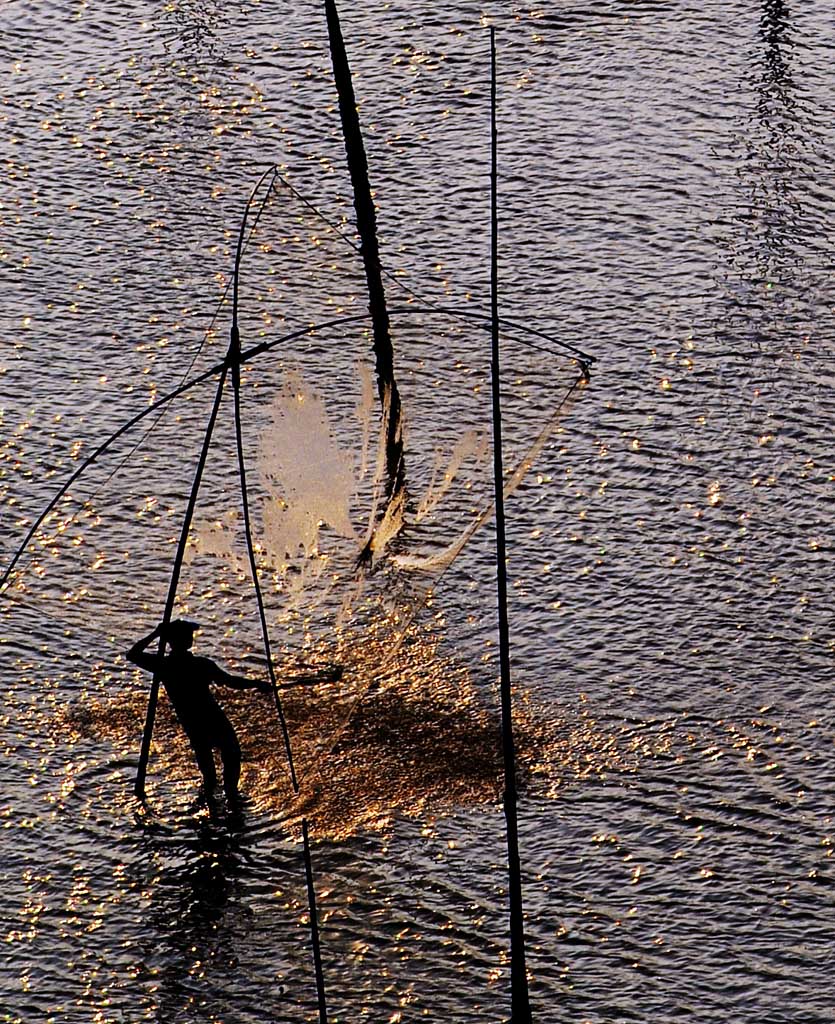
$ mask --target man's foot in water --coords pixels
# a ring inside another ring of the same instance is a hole
[[[193,813],[204,809],[208,809],[211,815],[218,809],[219,799],[218,793],[216,788],[208,789],[205,785],[201,785],[198,791],[196,798],[190,806],[189,811]]]
[[[228,820],[231,826],[241,827],[244,822],[247,810],[251,803],[238,789],[231,793],[226,792],[226,803],[228,815]]]
[[[236,788],[233,790],[224,790],[227,807],[232,811],[242,810],[248,802],[240,790]]]

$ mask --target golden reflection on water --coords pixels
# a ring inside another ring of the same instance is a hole
[[[241,788],[258,812],[278,814],[295,834],[303,814],[311,820],[317,837],[338,840],[363,832],[387,829],[397,815],[418,818],[500,800],[503,782],[498,711],[486,705],[467,668],[442,652],[439,633],[425,626],[412,626],[398,645],[388,625],[371,629],[342,646],[344,673],[341,681],[281,691],[301,790],[294,796],[277,716],[268,698],[254,691],[218,690],[218,695],[238,733],[244,755]],[[634,769],[643,757],[655,755],[664,738],[653,739],[652,746],[605,731],[592,718],[574,714],[570,722],[540,708],[525,689],[517,687],[514,726],[522,784],[544,797],[555,798],[564,784],[577,779]],[[144,688],[106,697],[87,697],[56,713],[52,729],[69,731],[71,741],[106,740],[128,757],[137,753],[148,695]],[[156,722],[149,791],[154,802],[160,778],[172,784],[187,803],[193,799],[200,779],[192,755],[163,693]],[[306,664],[333,664],[333,650],[325,644],[307,652]],[[277,666],[279,681],[298,673],[299,660],[289,658]],[[72,792],[72,768],[60,784],[61,794]]]

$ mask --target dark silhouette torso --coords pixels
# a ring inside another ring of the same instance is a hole
[[[159,675],[179,721],[190,739],[215,744],[225,739],[232,727],[210,689],[211,682],[222,682],[218,668],[211,659],[197,656],[188,651],[172,653],[161,657],[157,655],[145,655],[155,663],[149,666]]]

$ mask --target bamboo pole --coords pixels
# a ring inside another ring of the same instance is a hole
[[[243,446],[240,392],[240,371],[239,364],[233,364],[232,370],[236,440],[244,529],[251,575],[255,592],[268,671],[275,707],[279,720],[292,784],[294,792],[298,792],[298,783],[287,724],[279,694],[279,690],[272,655],[271,644],[253,542],[245,460]]]
[[[531,1024],[526,968],[525,942],[518,832],[515,748],[512,724],[512,702],[510,660],[503,474],[498,299],[497,127],[496,122],[496,62],[495,29],[490,27],[491,56],[491,281],[492,349],[491,368],[495,502],[498,618],[501,684],[501,730],[505,780],[503,800],[507,837],[511,956],[511,1024]]]
[[[237,322],[238,282],[245,227],[250,206],[259,187],[268,174],[277,172],[271,168],[263,174],[251,195],[246,207],[237,242],[234,282],[232,339],[223,365],[207,427],[205,431],[200,454],[187,505],[171,576],[162,622],[166,625],[171,621],[185,551],[201,482],[230,364],[236,369],[240,360],[240,348]],[[144,799],[146,775],[159,692],[160,676],[155,672],[153,676],[146,715],[134,789],[137,796]],[[165,642],[164,631],[159,638],[158,657],[164,654]],[[263,203],[258,218],[263,210]]]
[[[279,719],[294,793],[298,795],[300,788],[295,767],[289,733],[279,694],[265,609],[253,543],[242,435],[239,364],[233,363],[233,384],[235,404],[235,421],[241,495],[246,541],[250,566],[262,630],[262,635],[270,680],[276,709]],[[303,852],[310,920],[311,942],[317,991],[320,1024],[327,1024],[327,1013],[316,900],[312,869],[312,860],[307,818],[302,818]],[[239,345],[239,337],[235,328],[233,336]]]
[[[224,364],[216,392],[214,402],[204,436],[200,454],[183,522],[168,591],[162,622],[167,625],[171,619],[188,537],[196,505],[197,497],[211,442],[213,432],[222,397],[228,369]],[[145,793],[145,783],[159,690],[160,679],[155,671],[152,681],[147,708],[134,789],[137,796],[144,799]],[[164,633],[159,638],[158,655],[163,656],[165,643]]]
[[[347,161],[351,179],[360,245],[369,295],[369,310],[372,319],[378,391],[385,415],[387,409],[386,436],[387,492],[392,497],[403,487],[404,479],[401,400],[394,373],[393,349],[378,244],[376,216],[368,172],[368,164],[362,136],[350,69],[335,1],[325,0],[325,5],[335,85],[337,89]]]
[[[231,365],[233,389],[235,429],[241,500],[248,557],[262,632],[262,637],[274,702],[281,728],[293,791],[297,796],[300,788],[294,762],[289,732],[279,693],[265,608],[258,570],[252,532],[245,457],[243,445],[242,416],[240,386],[241,345],[238,317],[239,278],[244,232],[251,199],[246,209],[239,234],[234,273],[232,320],[228,359]],[[327,1010],[311,852],[307,818],[302,818],[303,855],[310,920],[311,941],[320,1024],[327,1024]],[[253,197],[264,178],[262,177],[253,193]]]

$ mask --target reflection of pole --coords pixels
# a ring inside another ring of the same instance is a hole
[[[378,246],[376,217],[368,173],[368,164],[362,137],[350,70],[336,6],[334,0],[325,0],[325,4],[335,85],[338,92],[346,155],[352,184],[357,225],[369,296],[369,311],[372,318],[378,390],[384,411],[386,436],[387,485],[391,495],[402,488],[404,476],[400,394],[394,376],[393,349]]]
[[[512,699],[511,695],[505,525],[503,483],[499,343],[498,282],[497,147],[496,106],[496,64],[495,31],[491,26],[491,280],[492,346],[491,373],[492,391],[498,612],[501,682],[501,726],[505,781],[503,804],[506,822],[508,857],[508,886],[510,911],[511,967],[511,1024],[531,1024],[525,957],[525,944],[518,835],[515,749],[512,726]]]
[[[302,818],[302,826],[304,857],[306,880],[310,918],[311,939],[318,998],[319,1019],[321,1024],[327,1024],[327,1012],[325,1000],[324,978],[322,965],[315,893],[307,818]]]

